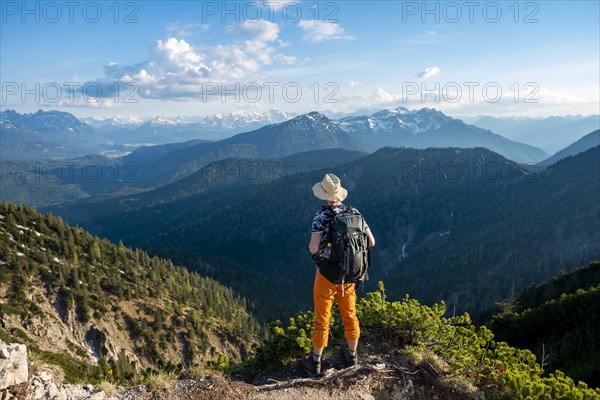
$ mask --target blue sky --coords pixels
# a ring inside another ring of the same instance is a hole
[[[245,109],[262,112],[273,108],[297,112],[313,110],[346,112],[402,106],[409,108],[434,107],[454,116],[486,114],[536,116],[599,113],[600,42],[600,10],[598,1],[479,2],[323,1],[271,1],[250,2],[196,1],[168,2],[72,2],[1,2],[0,60],[2,88],[2,107],[28,113],[40,108],[64,110],[79,116],[201,115]]]

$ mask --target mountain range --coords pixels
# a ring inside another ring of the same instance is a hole
[[[518,164],[486,149],[418,149],[386,147],[368,155],[352,159],[330,168],[306,170],[272,180],[240,180],[240,164],[265,162],[255,159],[222,161],[170,185],[134,195],[100,201],[79,202],[41,209],[53,212],[98,234],[167,257],[227,284],[254,301],[261,313],[278,311],[280,316],[301,304],[308,307],[310,299],[302,284],[310,279],[312,262],[305,249],[309,236],[310,217],[319,206],[309,189],[326,172],[335,172],[350,192],[348,201],[364,213],[375,235],[381,239],[373,254],[373,280],[383,279],[397,287],[396,297],[408,292],[428,303],[444,299],[456,309],[483,312],[505,297],[514,283],[519,288],[533,282],[546,280],[561,267],[568,268],[600,253],[599,206],[593,200],[600,193],[597,178],[600,174],[600,146],[567,158],[538,173],[532,173]],[[220,269],[207,269],[194,261],[199,258],[218,260]],[[210,169],[229,172],[225,181]]]
[[[262,133],[267,131],[261,129],[287,123],[286,130],[303,129],[303,124],[288,114],[275,110],[265,113],[239,111],[229,114],[217,114],[205,117],[179,117],[173,118],[155,117],[147,121],[136,118],[114,118],[102,120],[91,118],[79,120],[70,114],[53,111],[47,112],[39,111],[33,114],[20,114],[8,109],[0,114],[0,122],[8,134],[3,136],[1,160],[75,157],[93,153],[113,156],[122,156],[143,145],[181,142],[200,139],[220,142],[236,134],[256,130]],[[546,153],[532,146],[513,142],[491,132],[455,120],[434,109],[409,110],[400,108],[379,111],[368,116],[354,116],[333,120],[321,114],[311,125],[317,134],[321,128],[333,134],[345,131],[357,141],[343,140],[348,149],[353,150],[369,148],[373,151],[385,145],[414,147],[418,148],[455,146],[464,147],[487,147],[519,162],[528,163],[538,162],[547,157]],[[232,142],[258,139],[257,135],[244,135]],[[317,114],[312,112],[299,117],[307,118]],[[297,151],[319,149],[315,148],[302,148]],[[71,131],[82,136],[70,135]]]
[[[600,128],[600,115],[591,115],[587,116],[577,115],[553,116],[543,118],[527,117],[503,117],[485,116],[462,118],[467,123],[492,131],[512,140],[536,146],[551,154],[555,153],[579,139],[584,135]]]
[[[121,161],[139,166],[139,187],[154,187],[175,181],[197,171],[209,163],[227,158],[233,158],[282,157],[301,152],[335,148],[363,151],[373,150],[373,147],[352,136],[342,129],[333,121],[318,113],[309,113],[279,124],[268,125],[257,130],[240,134],[219,141],[202,143],[173,148],[161,153],[157,156],[148,152],[162,149],[166,145],[147,148],[143,147],[124,157]]]
[[[164,117],[156,116],[146,120],[138,118],[132,119],[110,118],[106,119],[84,118],[84,122],[97,129],[103,137],[103,140],[114,143],[126,143],[153,144],[161,144],[187,141],[192,139],[219,140],[229,137],[235,134],[259,128],[263,126],[285,121],[295,116],[295,114],[282,112],[278,110],[271,110],[263,113],[240,110],[228,114],[220,113],[206,116],[186,117]]]
[[[99,154],[47,162],[42,170],[40,160],[2,160],[2,191],[15,199],[49,201],[47,217],[25,207],[0,202],[0,341],[17,339],[64,368],[70,379],[110,377],[121,380],[153,373],[153,369],[176,371],[204,364],[225,368],[229,361],[243,359],[262,331],[261,321],[290,317],[296,310],[312,308],[311,284],[315,269],[307,250],[312,217],[322,204],[310,191],[327,171],[338,175],[349,192],[348,202],[364,214],[377,240],[367,288],[373,290],[380,279],[379,292],[367,294],[367,308],[402,299],[389,307],[415,305],[406,295],[423,301],[427,315],[469,311],[477,321],[484,321],[497,305],[513,304],[514,292],[529,287],[517,302],[531,309],[515,308],[492,319],[503,338],[538,352],[541,345],[541,362],[568,369],[570,375],[596,383],[593,353],[585,359],[585,340],[598,334],[587,320],[587,309],[596,319],[597,287],[575,288],[570,282],[587,278],[559,278],[565,294],[558,297],[555,282],[536,288],[529,284],[546,281],[562,269],[568,271],[600,257],[600,131],[593,131],[549,158],[541,149],[513,141],[432,109],[410,110],[399,107],[335,120],[315,111],[217,140],[194,139],[173,143],[142,146],[113,159]],[[57,144],[66,138],[95,138],[83,147],[103,142],[97,129],[64,115],[2,113],[3,135],[15,143],[24,131],[32,143],[21,143],[23,150],[38,139]],[[271,344],[255,355],[262,360],[297,356],[295,345],[309,350],[310,315],[299,313],[286,330],[278,320],[271,327]],[[128,120],[105,121],[104,134],[118,136],[145,126],[158,138],[187,133],[185,126],[201,121],[176,122],[157,118],[150,121]],[[366,313],[364,321],[376,336],[365,335],[373,344],[384,324],[379,316]],[[481,345],[466,352],[483,351],[490,339],[481,328]],[[555,318],[581,328],[573,329],[552,322]],[[573,357],[583,357],[580,364],[569,362]],[[82,227],[110,241],[89,235]],[[536,330],[540,324],[553,332]]]
[[[556,153],[550,157],[542,161],[537,164],[539,166],[546,167],[555,163],[562,159],[567,157],[576,155],[591,148],[595,147],[600,145],[600,129],[590,133]]]
[[[31,114],[20,114],[12,110],[0,111],[0,160],[7,160],[42,158],[64,158],[96,152],[94,145],[98,139],[97,133],[90,127],[69,113],[57,111],[45,112],[41,110]]]
[[[0,111],[0,127],[3,133],[0,151],[0,159],[5,160],[30,159],[49,159],[78,157],[90,154],[102,154],[114,157],[122,156],[143,145],[152,145],[187,141],[195,139],[218,140],[243,132],[259,128],[266,125],[286,121],[296,114],[272,110],[262,113],[247,111],[236,111],[228,114],[218,113],[213,115],[192,117],[162,117],[156,116],[148,118],[130,117],[97,118],[89,117],[79,119],[69,113],[57,111],[38,111],[31,114],[20,114],[12,110]]]
[[[436,110],[426,109],[414,111],[400,108],[378,112],[369,117],[352,117],[336,121],[316,112],[302,115],[285,122],[269,125],[256,130],[235,135],[229,138],[213,142],[196,139],[191,141],[153,146],[143,146],[125,156],[115,159],[97,156],[93,158],[73,159],[66,163],[75,167],[50,168],[47,172],[53,176],[61,175],[60,179],[49,180],[36,174],[35,162],[26,168],[33,171],[31,180],[38,183],[14,182],[20,178],[19,173],[3,178],[3,185],[11,196],[2,198],[15,201],[23,201],[29,204],[47,205],[103,193],[150,189],[174,182],[196,172],[212,162],[229,158],[284,157],[299,152],[323,149],[342,148],[354,151],[371,152],[388,143],[398,146],[421,148],[432,146],[450,147],[454,146],[469,147],[477,146],[490,148],[510,158],[529,162],[546,158],[544,153],[534,148],[509,141],[500,136],[453,119]],[[98,179],[81,179],[90,171],[97,171]],[[61,190],[54,182],[64,186],[65,197],[60,197]],[[8,165],[4,170],[20,169],[14,165]]]
[[[231,157],[275,157],[286,156],[298,152],[339,147],[350,150],[371,152],[386,145],[418,148],[437,147],[485,147],[516,161],[524,163],[533,163],[546,159],[547,153],[533,147],[510,141],[496,134],[465,124],[459,120],[455,120],[434,109],[422,109],[414,112],[399,108],[395,110],[386,110],[369,117],[356,117],[335,121],[317,112],[312,112],[281,123],[269,125],[254,131],[239,134],[226,139],[214,142],[189,145],[169,151],[160,151],[161,146],[143,147],[122,158],[123,161],[138,165],[140,170],[139,187],[150,187],[174,181],[196,171],[208,162]],[[160,152],[160,156],[148,157],[148,151]]]
[[[175,143],[139,147],[118,158],[96,155],[52,161],[49,165],[36,159],[2,161],[1,199],[42,206],[99,195],[119,196],[151,189],[175,182],[198,171],[212,162],[229,158],[284,157],[299,152],[323,149],[342,148],[353,151],[372,152],[385,145],[419,148],[434,147],[486,147],[514,160],[530,165],[530,169],[547,165],[558,160],[563,152],[551,158],[537,148],[513,142],[491,132],[464,123],[433,109],[409,110],[400,107],[374,113],[370,116],[354,116],[335,121],[321,114],[314,112],[217,141],[197,139]],[[67,145],[59,145],[66,129],[78,143],[88,143],[81,146],[97,146],[78,139],[89,136],[95,138],[99,135],[68,113],[37,113],[29,115],[20,115],[9,110],[2,113],[2,122],[6,128],[1,136],[3,143],[2,150],[20,149],[33,157],[36,153],[36,146],[30,143],[21,143],[21,147],[6,144],[19,138],[36,138],[42,136],[41,131],[49,132],[43,144],[53,140],[65,155],[70,151]],[[163,125],[176,129],[179,124],[174,120]],[[46,152],[53,146],[37,143]],[[138,124],[138,120],[124,122]],[[124,128],[115,128],[114,132],[119,132]],[[95,147],[90,152],[97,152],[99,148]]]
[[[511,141],[490,131],[466,124],[462,120],[453,119],[434,109],[423,108],[419,110],[410,111],[402,107],[380,111],[368,116],[358,116],[345,118],[339,121],[342,128],[357,137],[380,146],[400,146],[417,148],[438,147],[485,147],[515,161],[523,163],[534,163],[540,161],[548,156],[545,152],[535,147]]]

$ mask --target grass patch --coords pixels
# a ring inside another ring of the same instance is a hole
[[[70,383],[99,383],[104,375],[101,368],[74,359],[68,355],[41,350],[34,346],[29,346],[28,350],[30,357],[43,360],[45,365],[54,365],[60,367],[64,373],[65,380]]]
[[[109,397],[115,396],[117,391],[116,387],[113,383],[106,381],[101,381],[96,387],[98,390],[103,392]]]
[[[26,317],[28,316],[28,312],[23,308],[17,307],[7,303],[1,303],[0,306],[0,314],[9,315],[18,315],[22,317]]]
[[[177,377],[175,373],[169,372],[152,372],[146,376],[145,383],[153,390],[168,390],[172,386],[173,382]]]
[[[8,344],[13,343],[28,344],[32,342],[27,335],[22,330],[18,329],[13,329],[10,333],[0,327],[0,340]]]
[[[14,338],[10,335],[2,328],[0,328],[0,340],[8,344],[13,343],[15,342]]]

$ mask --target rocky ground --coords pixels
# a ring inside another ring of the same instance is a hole
[[[357,367],[343,368],[339,359],[333,357],[324,361],[322,376],[309,378],[296,363],[271,373],[262,373],[249,382],[241,377],[229,377],[217,374],[192,378],[169,380],[161,384],[111,388],[108,394],[91,385],[82,386],[56,383],[51,373],[27,364],[26,348],[22,345],[6,345],[0,341],[0,400],[197,400],[250,399],[254,400],[273,399],[289,400],[296,399],[344,399],[369,400],[374,399],[397,400],[438,399],[442,400],[475,399],[481,398],[477,390],[462,381],[453,381],[447,378],[442,366],[434,366],[425,362],[415,366],[410,366],[394,357],[377,355],[364,356]]]
[[[355,367],[343,369],[330,368],[325,370],[320,377],[310,378],[295,365],[269,376],[262,376],[259,382],[250,383],[221,376],[206,376],[201,378],[178,380],[170,387],[157,391],[153,391],[145,387],[137,387],[119,390],[117,397],[121,399],[166,400],[203,399],[251,399],[255,400],[272,399],[290,400],[297,399],[307,400],[338,399],[373,400],[377,399],[394,400],[438,399],[451,400],[481,398],[473,388],[441,382],[438,372],[429,371],[421,368],[410,369],[404,366],[399,366],[393,358],[386,359],[378,356],[370,356]]]

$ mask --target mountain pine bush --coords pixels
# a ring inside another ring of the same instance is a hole
[[[472,324],[468,314],[448,318],[444,316],[446,309],[444,302],[429,307],[421,304],[407,295],[400,301],[387,302],[384,285],[380,282],[378,291],[368,293],[357,303],[357,312],[361,325],[360,352],[370,349],[398,355],[431,351],[449,366],[449,377],[464,377],[473,383],[490,399],[600,399],[600,389],[592,389],[582,382],[577,383],[560,371],[546,374],[532,352],[515,348],[504,342],[495,341],[493,332],[484,326],[477,327]],[[315,315],[311,312],[300,312],[284,327],[279,319],[270,325],[271,338],[255,349],[255,354],[242,366],[245,373],[252,374],[265,369],[274,368],[294,362],[301,356],[310,354],[312,347],[312,326]],[[334,335],[330,349],[342,338],[343,326],[340,316],[332,318],[331,330]]]

